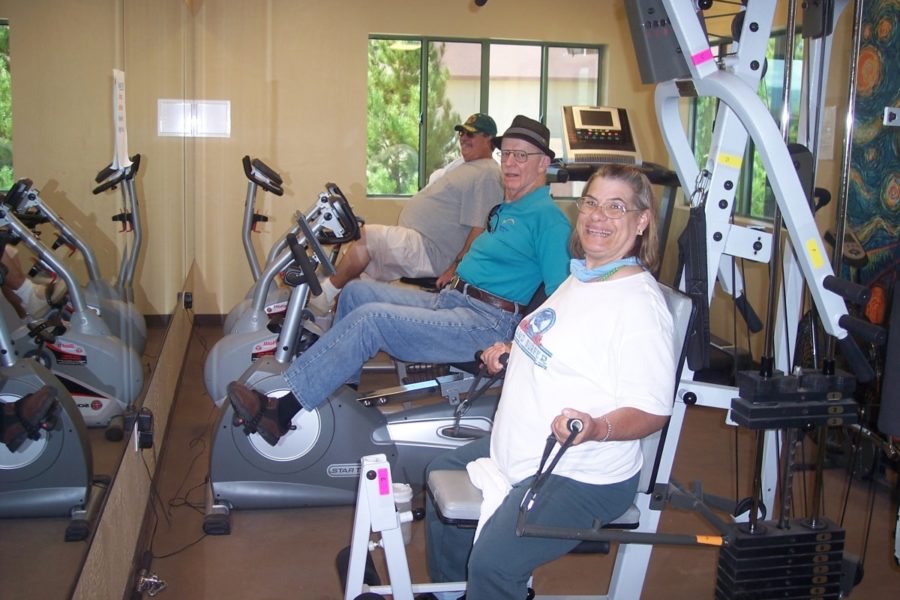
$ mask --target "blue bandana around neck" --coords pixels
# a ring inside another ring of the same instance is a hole
[[[570,260],[570,271],[572,275],[580,281],[587,282],[597,279],[602,279],[609,276],[615,271],[627,266],[636,265],[640,265],[640,261],[636,256],[631,256],[597,267],[590,269],[586,267],[586,260],[574,258]]]

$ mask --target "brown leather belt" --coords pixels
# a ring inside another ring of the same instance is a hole
[[[490,305],[515,314],[520,314],[524,307],[520,305],[489,293],[472,285],[458,277],[454,277],[450,282],[452,288],[466,295]]]

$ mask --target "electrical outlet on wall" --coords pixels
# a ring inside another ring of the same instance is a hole
[[[900,108],[894,107],[885,107],[884,111],[884,115],[883,124],[887,126],[894,126],[892,127],[900,126]]]

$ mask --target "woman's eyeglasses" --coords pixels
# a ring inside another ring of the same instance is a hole
[[[579,211],[584,214],[590,214],[598,210],[607,218],[615,220],[623,218],[628,212],[640,212],[644,209],[629,209],[625,203],[619,200],[613,200],[602,202],[592,197],[586,196],[576,199],[576,205]]]

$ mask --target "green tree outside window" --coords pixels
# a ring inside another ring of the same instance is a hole
[[[416,41],[402,41],[372,38],[369,43],[367,149],[367,192],[373,195],[411,195],[416,193],[424,183],[420,178],[419,152],[421,143],[421,56],[423,43]],[[428,102],[424,125],[425,137],[425,163],[423,173],[425,177],[454,158],[456,151],[454,125],[460,122],[460,117],[445,96],[449,71],[440,65],[444,49],[443,43],[426,43],[425,47]]]
[[[13,168],[11,91],[11,83],[9,45],[9,29],[8,24],[0,24],[0,189],[7,190],[11,187],[14,179]]]

